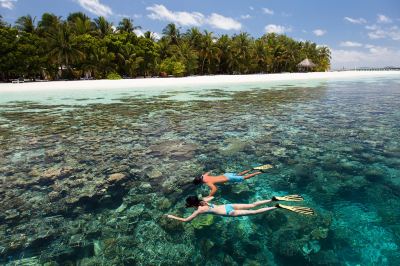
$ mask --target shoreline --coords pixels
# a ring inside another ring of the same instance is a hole
[[[238,75],[217,75],[197,76],[181,77],[159,78],[142,78],[114,80],[82,80],[60,81],[37,82],[17,83],[0,83],[0,92],[35,91],[51,90],[60,89],[64,90],[85,89],[112,89],[116,88],[120,89],[127,88],[168,87],[199,85],[237,84],[263,83],[285,81],[297,81],[318,80],[343,79],[377,77],[381,77],[398,76],[400,79],[400,71],[344,71],[342,72],[319,72],[297,73],[260,74]]]

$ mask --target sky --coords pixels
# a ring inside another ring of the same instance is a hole
[[[333,1],[309,0],[200,0],[158,0],[154,1],[140,0],[0,0],[0,13],[5,21],[13,24],[18,17],[29,14],[39,20],[43,12],[49,12],[65,18],[72,12],[83,12],[93,18],[104,16],[116,26],[122,18],[127,17],[134,20],[134,24],[142,27],[141,31],[149,30],[159,35],[167,24],[172,22],[178,25],[183,32],[192,27],[197,27],[203,30],[211,31],[218,36],[225,34],[233,35],[242,32],[247,32],[254,37],[259,37],[266,33],[273,32],[286,35],[300,41],[311,41],[329,47],[332,53],[332,69],[363,67],[369,67],[400,66],[400,0],[337,0]]]

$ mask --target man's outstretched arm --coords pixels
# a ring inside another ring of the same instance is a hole
[[[206,197],[210,197],[213,196],[216,192],[217,191],[217,187],[212,183],[207,183],[207,184],[211,190],[208,196]]]

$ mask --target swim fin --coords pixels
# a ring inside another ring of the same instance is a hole
[[[280,204],[276,204],[275,207],[285,209],[294,212],[307,215],[313,215],[315,214],[313,209],[307,207],[297,206],[289,206]]]
[[[262,171],[262,172],[271,168],[273,168],[273,165],[269,164],[264,165],[258,166],[253,168],[253,170],[258,170]]]
[[[302,201],[304,200],[302,196],[300,195],[289,195],[285,196],[282,197],[274,196],[272,198],[273,201]]]

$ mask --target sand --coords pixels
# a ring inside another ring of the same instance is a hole
[[[363,78],[384,77],[395,77],[400,78],[400,71],[343,71],[341,72],[323,72],[301,73],[262,74],[240,75],[223,75],[201,76],[196,76],[177,78],[143,78],[115,80],[90,80],[68,81],[35,82],[17,83],[4,83],[0,84],[0,92],[13,91],[17,90],[22,91],[33,91],[54,90],[63,89],[61,90],[88,89],[138,88],[159,87],[174,87],[178,86],[232,84],[238,84],[265,83],[277,81],[297,81],[318,80]]]

